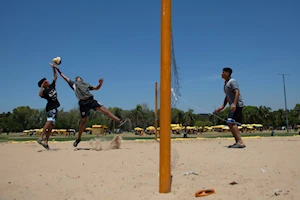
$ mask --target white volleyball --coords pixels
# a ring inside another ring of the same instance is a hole
[[[55,57],[57,58],[53,58],[52,62],[57,65],[60,65],[62,61],[62,58],[60,57]]]

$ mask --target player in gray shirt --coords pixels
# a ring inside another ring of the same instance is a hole
[[[78,137],[74,143],[73,144],[74,147],[78,147],[77,146],[81,140],[81,136],[86,126],[90,112],[91,109],[96,110],[102,112],[110,118],[118,123],[118,127],[120,127],[128,121],[128,119],[122,119],[122,120],[117,117],[107,109],[99,102],[95,100],[93,94],[89,92],[91,91],[89,90],[98,90],[100,89],[102,85],[104,80],[103,79],[99,79],[99,85],[97,86],[92,86],[89,84],[83,81],[82,77],[77,76],[74,81],[71,80],[63,74],[60,70],[61,69],[56,68],[59,73],[66,81],[69,85],[74,91],[77,98],[79,102],[80,111],[81,115],[81,122],[80,124]]]
[[[230,108],[230,110],[229,110],[227,122],[230,129],[235,139],[235,144],[228,146],[230,148],[244,148],[246,147],[242,139],[241,138],[240,132],[238,128],[237,123],[241,123],[243,118],[242,111],[244,105],[242,97],[236,80],[231,77],[232,72],[232,68],[223,68],[222,74],[222,78],[225,80],[224,87],[225,98],[222,106],[215,111],[219,112],[222,111],[229,102]]]

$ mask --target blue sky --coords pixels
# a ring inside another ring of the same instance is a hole
[[[108,107],[116,106],[125,109],[132,109],[138,104],[147,103],[152,110],[154,106],[154,83],[160,79],[160,1],[117,0],[113,1],[93,0],[85,1],[45,1],[35,0],[23,1],[19,0],[11,1],[6,0],[1,2],[0,13],[0,33],[1,87],[0,112],[12,111],[15,107],[28,105],[33,108],[44,108],[47,102],[38,96],[37,82],[44,77],[52,81],[52,69],[48,64],[53,57],[60,56],[64,59],[60,67],[63,73],[72,79],[79,75],[87,82],[96,86],[99,78],[104,78],[103,87],[98,91],[94,91],[95,98]],[[214,106],[218,107],[222,104],[224,97],[221,73],[223,67],[232,67],[233,77],[238,81],[245,104],[257,106],[264,105],[275,109],[284,108],[283,86],[282,79],[276,72],[291,73],[286,79],[288,109],[292,109],[300,99],[299,87],[300,83],[300,25],[300,2],[295,0],[232,1],[214,0],[210,1],[190,0],[183,1],[173,0],[172,11],[172,18],[176,60],[178,64],[182,98],[186,100],[177,102],[177,108],[185,110],[192,107],[195,112],[212,112]],[[77,100],[74,93],[59,75],[57,89],[61,107],[67,110],[77,105]]]

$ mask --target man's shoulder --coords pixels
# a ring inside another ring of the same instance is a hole
[[[40,97],[46,99],[47,99],[48,96],[51,88],[50,87],[48,88],[43,90],[42,94],[43,93],[44,94]]]
[[[55,87],[56,86],[56,82],[57,81],[53,80],[49,87]]]
[[[226,83],[229,85],[233,84],[237,84],[237,80],[233,78],[232,78]]]
[[[224,85],[229,85],[234,82],[237,82],[235,79],[231,78],[229,80],[224,82]]]

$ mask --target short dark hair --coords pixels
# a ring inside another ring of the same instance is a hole
[[[76,76],[75,79],[76,82],[78,78],[83,79],[79,76]]]
[[[42,87],[41,86],[46,79],[47,78],[42,78],[38,83],[38,87]]]
[[[229,75],[231,75],[233,71],[232,70],[232,69],[227,67],[222,69],[224,70],[222,71],[229,73]]]

